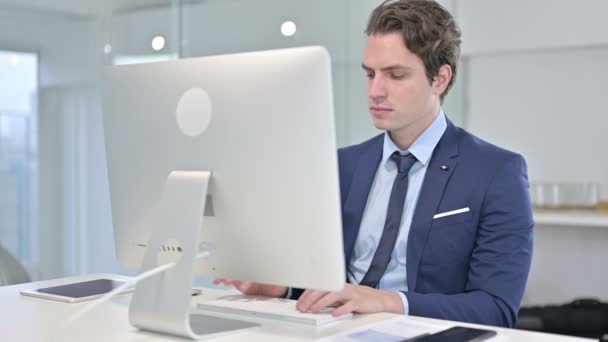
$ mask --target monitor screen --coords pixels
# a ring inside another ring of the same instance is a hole
[[[342,240],[337,154],[334,123],[330,56],[322,46],[297,48],[203,57],[164,62],[110,67],[104,71],[103,98],[103,117],[113,225],[117,258],[126,267],[140,268],[151,228],[158,216],[158,207],[167,178],[172,171],[208,171],[212,173],[200,235],[201,247],[212,251],[211,256],[198,263],[197,272],[202,275],[260,282],[287,286],[331,290],[342,289],[346,279]]]

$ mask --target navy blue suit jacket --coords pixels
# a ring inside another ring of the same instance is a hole
[[[434,151],[424,179],[408,237],[406,262],[408,291],[404,292],[409,304],[409,314],[442,319],[510,327],[514,326],[530,268],[534,226],[529,196],[526,166],[523,157],[485,142],[448,121],[447,128]],[[348,267],[371,186],[382,156],[383,134],[365,142],[339,150],[339,162],[345,260]],[[468,207],[470,212],[434,219],[433,215]]]

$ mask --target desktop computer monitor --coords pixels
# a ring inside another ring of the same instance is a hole
[[[346,279],[343,252],[337,157],[329,53],[322,47],[296,48],[185,59],[165,62],[109,67],[104,72],[103,95],[103,118],[113,224],[117,259],[123,266],[139,268],[155,220],[165,184],[171,171],[210,171],[211,175],[200,237],[201,248],[211,250],[211,256],[198,263],[197,272],[201,275],[325,290],[341,290]]]

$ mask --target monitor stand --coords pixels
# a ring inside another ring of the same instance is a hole
[[[170,261],[175,261],[176,265],[168,270],[139,282],[136,286],[129,309],[129,319],[132,325],[140,329],[200,340],[208,339],[246,331],[259,326],[259,324],[242,321],[191,313],[191,290],[194,277],[194,268],[197,256],[208,186],[211,175],[211,171],[173,171],[168,177],[157,212],[158,216],[154,226],[145,252],[142,270],[147,271]]]

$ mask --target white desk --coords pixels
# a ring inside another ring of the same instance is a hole
[[[80,281],[95,278],[103,275],[87,275],[4,287],[0,287],[0,341],[50,341],[54,342],[85,341],[131,341],[135,342],[160,341],[186,341],[178,338],[139,331],[131,326],[128,321],[128,306],[131,295],[121,295],[109,302],[98,307],[78,321],[67,330],[62,329],[62,323],[74,312],[89,302],[70,304],[20,295],[19,290],[33,287],[59,285],[76,280]],[[394,314],[383,313],[368,315],[357,315],[352,319],[321,328],[307,327],[290,323],[282,323],[259,319],[257,322],[262,323],[262,327],[252,332],[222,338],[217,341],[309,341],[370,323],[395,317]],[[498,332],[501,341],[562,342],[591,341],[595,340],[491,327]],[[475,325],[417,317],[409,317],[413,320],[443,325],[449,327],[455,324],[475,327]],[[199,301],[224,295],[230,291],[203,289],[205,295],[194,297]]]

